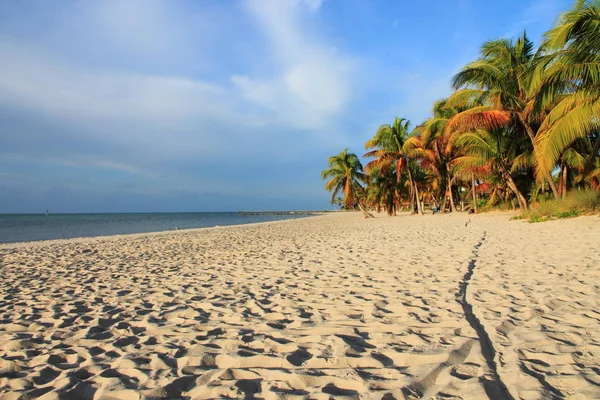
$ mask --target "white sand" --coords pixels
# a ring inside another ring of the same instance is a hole
[[[600,217],[587,217],[536,224],[508,220],[508,215],[383,216],[369,221],[354,213],[339,214],[259,225],[154,234],[2,246],[0,250],[0,390],[3,398],[192,398],[364,398],[369,399],[438,398],[600,398]],[[459,289],[470,266],[473,271],[464,300]],[[472,307],[474,318],[464,314]]]

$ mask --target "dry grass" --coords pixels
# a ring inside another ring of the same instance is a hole
[[[542,222],[548,220],[576,217],[580,215],[589,214],[600,212],[600,192],[596,191],[574,191],[569,193],[565,199],[556,199],[546,200],[532,205],[531,209],[521,214],[517,219],[528,219],[529,222]]]

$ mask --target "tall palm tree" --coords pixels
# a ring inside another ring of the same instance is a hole
[[[407,173],[411,194],[411,204],[416,204],[418,214],[422,215],[423,213],[419,195],[419,190],[413,177],[415,169],[417,166],[414,160],[409,157],[404,146],[410,134],[410,121],[397,117],[392,125],[386,124],[380,126],[373,138],[366,142],[365,147],[368,151],[363,157],[375,158],[367,164],[365,168],[367,172],[374,169],[379,170],[383,172],[395,166],[397,180],[399,184],[402,173]]]
[[[591,187],[600,191],[600,0],[575,0],[573,8],[562,15],[553,28],[546,33],[538,50],[524,33],[517,38],[488,41],[482,45],[479,58],[465,66],[452,80],[455,91],[450,98],[435,103],[432,117],[411,131],[409,121],[397,117],[393,124],[381,125],[375,134],[365,145],[367,157],[373,158],[364,168],[372,176],[368,196],[369,204],[390,210],[398,206],[402,193],[408,192],[412,208],[422,214],[421,199],[432,199],[437,205],[440,194],[450,193],[451,208],[455,211],[454,199],[459,197],[454,188],[470,187],[473,205],[477,204],[476,179],[485,184],[492,204],[498,199],[510,200],[515,208],[515,198],[523,209],[540,196],[566,197],[567,189]]]
[[[586,157],[585,166],[582,172],[584,177],[592,171],[596,161],[600,156],[600,141],[595,134],[600,133],[600,0],[577,0],[572,9],[561,15],[554,27],[545,33],[541,49],[545,53],[540,62],[540,72],[532,83],[537,91],[537,109],[551,103],[556,103],[546,119],[542,122],[537,140],[536,163],[536,173],[543,174],[554,167],[565,150],[575,141],[581,139],[590,140],[591,150]]]
[[[575,88],[597,98],[599,81],[598,66],[600,59],[600,0],[576,0],[572,9],[562,14],[553,28],[546,32],[540,49],[547,54],[544,67],[549,67],[542,77],[545,85],[544,94],[551,96],[561,91],[565,84],[570,85],[575,85]]]
[[[368,177],[363,173],[363,167],[357,155],[353,153],[349,153],[347,148],[337,155],[329,157],[328,162],[329,168],[321,172],[322,179],[329,179],[325,186],[325,189],[332,192],[331,204],[334,204],[336,197],[339,193],[343,193],[343,203],[346,209],[352,209],[357,205],[366,217],[374,217],[369,214],[361,203],[361,199],[365,190],[363,186],[368,181]]]
[[[388,215],[391,216],[395,215],[399,202],[398,190],[399,186],[394,169],[383,172],[376,170],[372,170],[368,187],[368,197],[372,205],[376,207],[379,213],[382,207],[383,207]]]
[[[449,106],[446,99],[441,99],[434,104],[432,117],[416,127],[405,146],[410,156],[419,159],[421,167],[430,173],[431,177],[432,192],[436,192],[444,196],[444,210],[448,198],[450,202],[451,210],[455,212],[453,181],[454,183],[453,169],[448,168],[449,162],[460,154],[454,143],[454,137],[447,129],[450,119],[465,109]]]
[[[541,110],[534,107],[537,92],[531,90],[531,82],[537,70],[537,59],[533,44],[524,33],[515,41],[507,39],[489,41],[483,44],[480,58],[466,66],[452,78],[452,83],[456,91],[447,102],[454,106],[465,106],[469,108],[453,117],[449,122],[449,131],[468,131],[472,129],[483,129],[490,130],[501,127],[505,127],[518,136],[528,137],[533,150],[537,145],[536,138]],[[554,195],[559,196],[549,170],[543,173]]]
[[[489,174],[496,174],[500,176],[517,198],[519,205],[522,209],[527,209],[527,201],[518,186],[513,175],[523,165],[527,163],[527,157],[521,155],[526,154],[523,150],[523,146],[528,144],[521,140],[516,140],[509,134],[501,128],[497,128],[489,131],[483,130],[479,130],[463,133],[457,140],[457,145],[461,146],[464,150],[464,155],[455,159],[450,163],[452,167],[459,169],[467,170],[470,176],[474,168],[485,168]]]

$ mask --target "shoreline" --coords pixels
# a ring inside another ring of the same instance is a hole
[[[272,221],[255,222],[243,224],[221,225],[205,227],[171,230],[132,233],[94,236],[86,236],[70,238],[41,240],[17,242],[0,243],[0,249],[35,247],[74,243],[96,242],[112,240],[127,239],[134,239],[139,237],[200,232],[206,230],[230,228],[269,224],[308,219],[328,216],[348,214],[360,214],[360,211],[336,211],[334,212],[322,212],[311,214],[300,214],[304,216],[298,218],[294,218]],[[426,214],[422,216],[412,215],[407,211],[400,212],[394,217],[387,216],[384,212],[374,214],[379,218],[398,218],[405,217],[426,218],[431,217],[442,218],[452,216],[452,213],[440,215]],[[488,216],[511,216],[515,213],[511,211],[492,211],[476,214],[477,217]],[[473,216],[463,212],[457,212],[456,215],[463,216]]]
[[[333,394],[370,399],[394,396],[485,398],[491,393],[497,398],[600,397],[595,349],[600,348],[600,255],[595,250],[600,227],[597,217],[582,217],[535,224],[509,220],[510,213],[469,215],[461,214],[365,218],[357,212],[332,214],[327,218],[312,217],[223,227],[65,240],[1,250],[3,279],[0,283],[0,392],[15,397],[142,398],[278,398],[328,398]]]
[[[107,241],[112,239],[116,240],[123,239],[134,239],[146,236],[156,236],[172,234],[192,233],[199,232],[206,230],[221,229],[227,228],[279,223],[304,219],[320,217],[328,213],[322,213],[324,214],[302,216],[301,218],[294,218],[272,221],[255,222],[244,224],[221,225],[206,227],[183,229],[159,231],[144,232],[123,234],[92,236],[87,236],[71,238],[28,241],[20,242],[0,243],[0,249],[35,247],[74,243],[84,243],[89,242],[91,243]]]
[[[144,232],[94,236],[86,236],[70,238],[41,240],[17,242],[0,243],[0,249],[35,247],[84,242],[96,242],[123,239],[134,239],[138,237],[174,234],[190,233],[207,230],[216,229],[233,228],[265,224],[269,224],[308,219],[329,216],[349,214],[360,214],[360,211],[345,211],[316,212],[313,214],[305,214],[300,218],[294,218],[272,221],[255,222],[244,224],[238,224],[182,229]],[[515,215],[515,211],[503,210],[502,211],[495,210],[478,213],[473,215],[463,212],[457,212],[453,215],[460,217],[473,217],[477,218],[506,216],[508,220]],[[403,217],[426,218],[432,217],[439,218],[450,217],[454,213],[441,214],[426,214],[422,216],[413,215],[406,211],[402,211],[393,217],[389,217],[383,212],[375,214],[377,218],[399,218]],[[527,222],[526,220],[516,220],[514,221]]]

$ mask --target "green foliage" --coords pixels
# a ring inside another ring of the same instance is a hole
[[[366,190],[371,193],[371,199],[376,207],[385,207],[389,215],[394,215],[396,206],[401,200],[401,189],[408,184],[409,196],[416,199],[418,191],[417,182],[422,169],[414,153],[414,147],[411,142],[410,121],[396,117],[393,125],[385,124],[380,126],[374,136],[365,143],[365,149],[369,150],[363,157],[373,158],[365,167],[365,171],[375,174],[371,177],[370,184],[371,188]]]
[[[543,200],[535,207],[521,215],[521,218],[530,220],[528,222],[540,222],[555,219],[569,218],[591,213],[600,212],[600,192],[594,191],[574,191],[569,193],[565,199],[559,199]]]
[[[321,176],[324,180],[329,179],[325,186],[326,190],[332,192],[331,204],[335,203],[337,194],[343,194],[343,204],[345,208],[350,209],[354,207],[364,192],[363,184],[367,182],[368,178],[363,172],[363,167],[357,155],[353,153],[349,153],[347,148],[337,155],[329,157],[328,162],[329,168],[322,171]]]
[[[536,169],[539,174],[552,170],[563,152],[577,140],[587,138],[600,130],[600,103],[598,95],[600,88],[600,0],[578,0],[570,10],[561,15],[554,27],[545,33],[541,49],[545,54],[540,59],[538,72],[532,82],[532,87],[536,92],[536,110],[552,105],[552,109],[540,126],[539,147],[536,156]],[[598,157],[598,152],[591,152],[585,163],[590,164]]]
[[[533,223],[539,222],[543,222],[548,220],[548,218],[544,216],[533,216],[531,217],[530,217],[528,222]]]
[[[483,44],[478,58],[461,69],[452,79],[454,93],[434,104],[431,116],[411,131],[409,121],[397,117],[393,123],[381,125],[375,134],[365,145],[369,161],[363,173],[358,157],[346,151],[330,159],[329,169],[323,172],[322,178],[330,180],[325,188],[333,193],[332,202],[337,194],[342,194],[345,208],[354,208],[359,198],[379,210],[383,208],[391,215],[406,201],[416,204],[418,212],[422,201],[443,206],[449,199],[453,210],[455,202],[468,194],[475,180],[485,185],[480,192],[479,210],[514,209],[517,203],[531,222],[572,217],[598,210],[600,183],[600,0],[576,0],[571,9],[561,15],[553,27],[545,33],[539,49],[524,33],[517,37],[488,41]],[[556,199],[568,188],[585,189],[589,192],[571,192],[566,199]],[[529,203],[535,206],[528,211]]]

